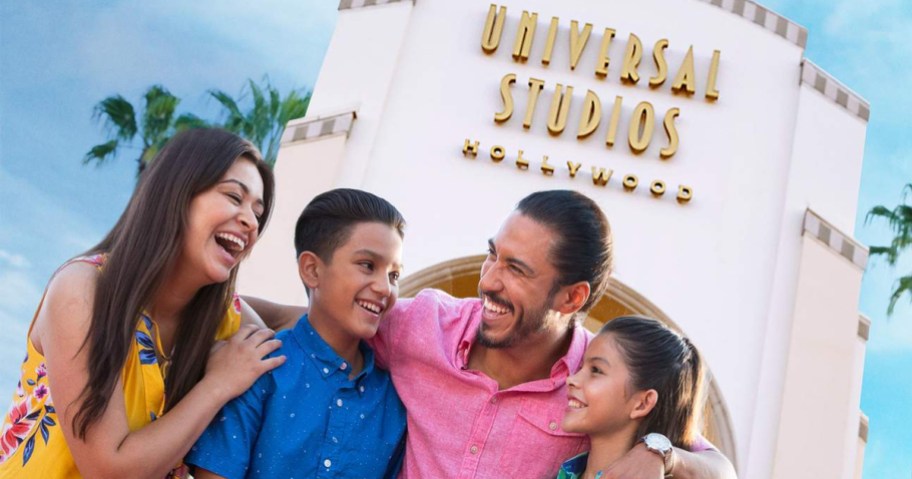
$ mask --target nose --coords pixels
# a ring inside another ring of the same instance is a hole
[[[500,269],[496,261],[486,261],[486,263],[482,265],[481,276],[479,282],[479,290],[483,292],[486,291],[498,291],[502,290],[503,286],[500,275]]]
[[[252,209],[248,208],[243,208],[239,214],[239,221],[246,229],[250,230],[254,230],[258,229],[259,222],[255,213]]]
[[[568,388],[572,388],[577,389],[579,388],[579,376],[582,370],[581,368],[579,371],[568,377],[567,382]]]
[[[384,272],[380,271],[372,283],[372,290],[382,296],[387,297],[391,295],[394,287],[388,275]]]

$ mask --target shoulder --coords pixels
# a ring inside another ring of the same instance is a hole
[[[30,336],[36,348],[43,352],[47,342],[51,339],[51,346],[56,347],[61,340],[68,339],[82,341],[91,324],[97,282],[100,272],[98,266],[89,262],[72,261],[63,265],[49,281],[45,295],[37,312],[35,321]]]
[[[458,318],[471,314],[472,309],[480,303],[476,298],[456,298],[441,290],[428,288],[421,291],[413,298],[400,300],[390,313],[402,317],[419,317]]]

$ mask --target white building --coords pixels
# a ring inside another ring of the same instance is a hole
[[[242,272],[239,290],[290,304],[307,300],[296,272],[292,239],[296,216],[314,195],[337,186],[356,187],[380,194],[398,206],[408,220],[403,297],[430,285],[462,295],[475,295],[479,269],[488,239],[520,198],[539,189],[576,189],[597,200],[609,217],[616,241],[616,271],[609,295],[590,314],[591,321],[603,321],[626,312],[652,315],[686,332],[703,351],[713,376],[708,435],[731,458],[742,478],[859,478],[868,424],[859,407],[863,360],[869,322],[856,309],[867,250],[845,233],[853,228],[869,108],[867,102],[803,57],[806,29],[748,0],[647,0],[608,2],[589,0],[501,0],[495,4],[471,0],[341,0],[339,18],[306,118],[289,123],[276,167],[278,201],[269,231]]]

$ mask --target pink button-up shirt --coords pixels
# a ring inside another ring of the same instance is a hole
[[[437,290],[425,290],[412,300],[401,300],[382,322],[378,334],[371,342],[379,362],[388,367],[395,386],[407,410],[408,437],[403,468],[400,477],[414,479],[511,478],[553,478],[564,460],[588,449],[588,440],[583,435],[564,432],[560,425],[567,403],[566,378],[580,367],[591,334],[581,327],[575,329],[567,354],[553,365],[549,378],[522,384],[500,391],[497,382],[480,372],[468,369],[467,363],[481,319],[481,302],[476,299],[457,299]]]

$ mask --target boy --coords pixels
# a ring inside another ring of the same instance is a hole
[[[393,205],[373,194],[351,189],[336,189],[315,197],[302,212],[296,225],[295,238],[299,272],[310,299],[309,313],[302,316],[293,329],[277,334],[283,345],[274,355],[285,354],[285,365],[261,377],[246,393],[227,404],[187,455],[186,463],[196,467],[195,478],[320,477],[383,478],[396,476],[400,465],[405,433],[405,411],[386,371],[375,368],[373,352],[362,341],[374,336],[385,312],[391,309],[397,298],[405,220]]]

